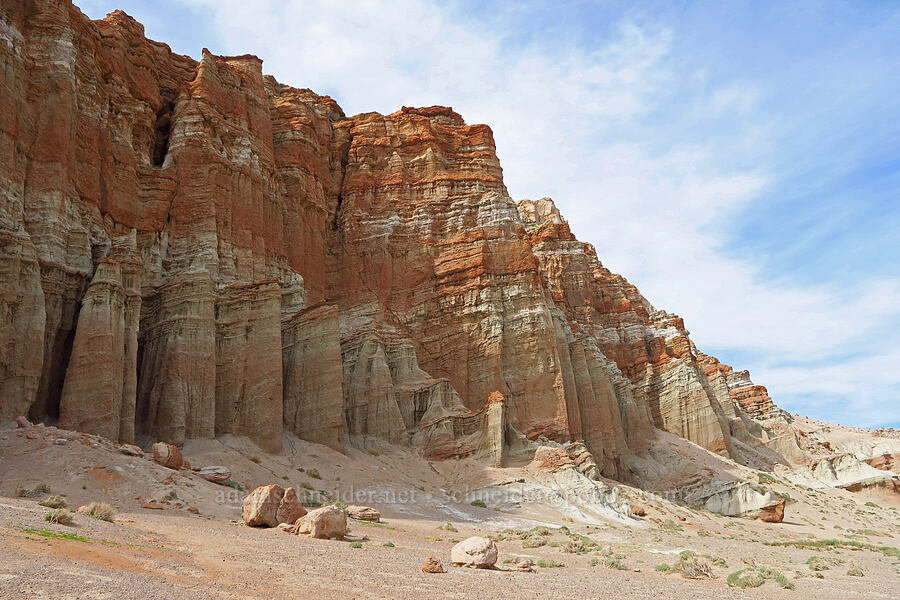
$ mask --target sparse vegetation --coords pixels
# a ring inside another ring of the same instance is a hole
[[[621,570],[627,570],[630,568],[621,561],[624,559],[624,555],[619,554],[605,558],[601,563],[608,568],[612,569]]]
[[[388,541],[388,542],[383,543],[383,547],[392,548],[396,547],[394,546],[396,545],[392,542]]]
[[[655,571],[660,572],[668,572],[671,570],[671,566],[665,563],[661,563],[663,564],[659,564],[654,567]]]
[[[53,539],[77,541],[89,544],[90,540],[74,533],[60,532],[44,529],[24,528],[23,532],[27,534],[31,534]]]
[[[309,490],[313,490],[315,488],[314,487],[311,483],[307,481],[303,481],[300,485],[305,489]]]
[[[776,479],[772,476],[766,473],[758,473],[758,480],[759,484],[772,484],[776,482]]]
[[[306,470],[306,475],[314,479],[320,480],[321,476],[317,469],[313,468],[311,468]]]
[[[793,547],[810,549],[819,548],[863,549],[881,553],[886,556],[900,558],[900,549],[888,546],[875,546],[877,545],[851,540],[826,539],[822,540],[796,540],[780,542],[762,542],[766,545],[771,546]]]
[[[251,461],[257,464],[260,464],[262,459],[260,455],[254,455],[250,457],[250,459]]]
[[[448,522],[437,527],[438,530],[442,530],[452,532],[458,532],[458,530],[452,523]]]
[[[73,515],[71,512],[65,509],[54,509],[44,514],[43,519],[49,523],[53,524],[70,525],[74,522]]]
[[[231,479],[227,479],[223,484],[224,485],[232,488],[239,491],[244,491],[244,490],[243,486],[239,483]]]
[[[39,502],[38,504],[45,507],[53,509],[67,508],[67,504],[66,499],[59,495],[53,495]]]
[[[351,548],[363,548],[363,546],[362,542],[357,542],[351,542],[350,545]]]
[[[50,487],[48,484],[41,482],[31,489],[24,488],[20,483],[15,486],[14,495],[17,497],[35,497],[45,493],[50,493]]]
[[[82,512],[87,516],[92,518],[109,522],[113,522],[116,513],[112,506],[106,503],[91,502],[87,505],[86,510]]]
[[[705,529],[700,529],[696,534],[700,537],[710,537],[714,534]]]
[[[669,519],[659,524],[659,527],[667,531],[672,532],[682,532],[684,528],[682,524]]]
[[[827,570],[833,566],[842,563],[843,561],[835,557],[812,556],[805,561],[811,571],[817,572]]]
[[[470,502],[470,506],[482,508],[487,508],[486,504],[483,500],[477,499]]]
[[[848,568],[847,575],[850,576],[858,577],[862,577],[864,576],[864,572],[861,568],[857,567],[853,567],[849,569]]]
[[[545,568],[556,568],[565,567],[565,563],[558,562],[552,559],[539,559],[536,563],[538,567]]]
[[[697,556],[694,552],[688,550],[683,552],[679,555],[679,559],[672,567],[671,571],[679,573],[684,577],[690,579],[705,579],[713,577],[711,566],[705,561]]]
[[[792,590],[795,586],[781,573],[773,569],[766,567],[749,567],[732,573],[727,577],[726,582],[730,587],[747,588],[754,588],[760,586],[768,580],[774,580],[781,588]]]

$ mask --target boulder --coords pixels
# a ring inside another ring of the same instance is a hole
[[[279,523],[287,523],[292,524],[308,513],[301,503],[297,495],[295,488],[291,487],[286,489],[278,507],[276,518]]]
[[[757,514],[756,518],[762,521],[772,523],[781,523],[784,517],[785,501],[783,498],[778,501],[761,508]]]
[[[342,539],[346,533],[347,524],[345,511],[332,504],[312,511],[297,520],[294,530],[296,534],[308,534],[315,538],[326,539]]]
[[[635,504],[631,504],[630,509],[633,516],[640,517],[645,517],[647,513],[644,507]]]
[[[421,568],[422,571],[426,573],[444,573],[445,571],[441,562],[434,557],[429,555],[425,560]]]
[[[181,451],[174,445],[163,442],[158,442],[153,444],[152,449],[153,455],[153,459],[156,463],[168,468],[175,470],[180,469],[184,463]]]
[[[498,550],[496,545],[492,540],[482,537],[474,536],[460,542],[453,547],[451,551],[451,561],[454,565],[461,566],[466,566],[478,568],[490,568],[494,566],[498,557]]]
[[[20,416],[16,418],[17,428],[26,428],[31,427],[34,425],[24,416]]]
[[[265,486],[259,486],[244,498],[242,505],[242,519],[247,526],[256,527],[276,527],[279,523],[277,515],[285,490],[280,485],[273,484]]]
[[[201,477],[211,482],[219,484],[223,484],[231,478],[232,473],[227,467],[221,466],[205,466],[195,472]]]
[[[374,508],[365,506],[350,505],[346,510],[349,517],[359,520],[374,522],[380,522],[380,512]]]

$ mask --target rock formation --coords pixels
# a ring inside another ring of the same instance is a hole
[[[254,56],[217,57],[205,49],[198,62],[144,37],[142,26],[120,10],[94,22],[64,0],[2,1],[0,111],[0,420],[24,415],[125,442],[182,444],[186,439],[230,434],[250,437],[266,452],[280,452],[284,430],[341,451],[349,444],[387,443],[415,449],[434,459],[471,456],[502,467],[513,447],[533,453],[535,445],[568,445],[566,468],[545,476],[591,487],[601,477],[638,481],[642,471],[665,468],[652,447],[662,429],[739,463],[762,465],[803,459],[787,416],[772,403],[765,389],[695,348],[680,317],[655,309],[634,286],[602,266],[593,247],[576,239],[551,199],[513,201],[507,193],[489,126],[468,124],[450,108],[436,106],[346,117],[333,99],[277,83]]]

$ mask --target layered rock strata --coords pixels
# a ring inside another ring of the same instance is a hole
[[[604,477],[633,480],[651,460],[656,429],[679,435],[723,457],[754,465],[793,460],[797,447],[786,418],[762,388],[695,348],[680,317],[655,309],[627,280],[602,266],[593,247],[577,240],[550,199],[515,202],[508,196],[490,127],[468,124],[449,107],[404,108],[387,116],[371,112],[347,118],[334,100],[266,78],[256,56],[221,57],[204,50],[198,62],[144,37],[142,27],[120,10],[94,22],[65,0],[2,1],[0,108],[0,420],[23,414],[124,441],[181,443],[190,438],[231,434],[251,437],[265,451],[278,452],[284,430],[335,449],[378,442],[412,447],[433,459],[473,456],[502,467],[514,446],[569,444],[579,483]]]

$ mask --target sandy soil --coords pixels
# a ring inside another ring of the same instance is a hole
[[[900,558],[869,549],[825,549],[772,546],[765,543],[833,539],[881,547],[900,547],[900,519],[895,498],[872,498],[840,490],[814,491],[778,480],[768,486],[791,496],[784,524],[769,524],[688,509],[637,490],[623,489],[648,510],[648,517],[628,523],[598,520],[576,522],[556,507],[531,504],[504,510],[473,507],[467,502],[473,489],[517,478],[516,469],[489,469],[468,461],[432,464],[406,452],[351,452],[345,455],[288,437],[281,455],[266,455],[241,438],[188,443],[184,454],[194,465],[225,464],[244,487],[276,482],[303,490],[323,490],[336,499],[363,499],[383,512],[383,524],[354,522],[345,541],[316,540],[271,529],[250,529],[238,523],[241,492],[204,481],[189,471],[172,472],[145,458],[127,457],[106,441],[49,427],[0,431],[0,597],[5,598],[502,598],[594,598],[613,594],[616,598],[898,598]],[[78,515],[74,526],[49,525],[41,518],[47,510],[36,503],[48,493],[31,498],[13,497],[16,484],[29,488],[40,482],[48,483],[53,494],[65,494],[71,508],[93,500],[111,502],[119,512],[113,524]],[[500,569],[485,572],[449,566],[449,552],[454,542],[474,534],[499,536]],[[750,565],[769,566],[783,573],[796,588],[785,591],[771,581],[756,589],[742,590],[726,586],[727,575]],[[657,564],[674,564],[683,550],[691,550],[712,566],[713,578],[697,581],[655,571]],[[566,566],[521,573],[502,561],[511,556],[558,561]],[[539,524],[551,526],[543,547],[525,549],[519,536],[504,529],[526,531]],[[572,533],[586,536],[597,545],[583,555],[564,551]],[[805,562],[813,555],[830,557],[834,564],[817,578]],[[419,567],[429,554],[443,561],[447,574],[423,574]],[[147,499],[168,502],[161,511],[140,508]],[[863,577],[848,576],[850,567],[862,568]],[[613,558],[627,571],[603,566]],[[448,521],[457,532],[437,528]]]

